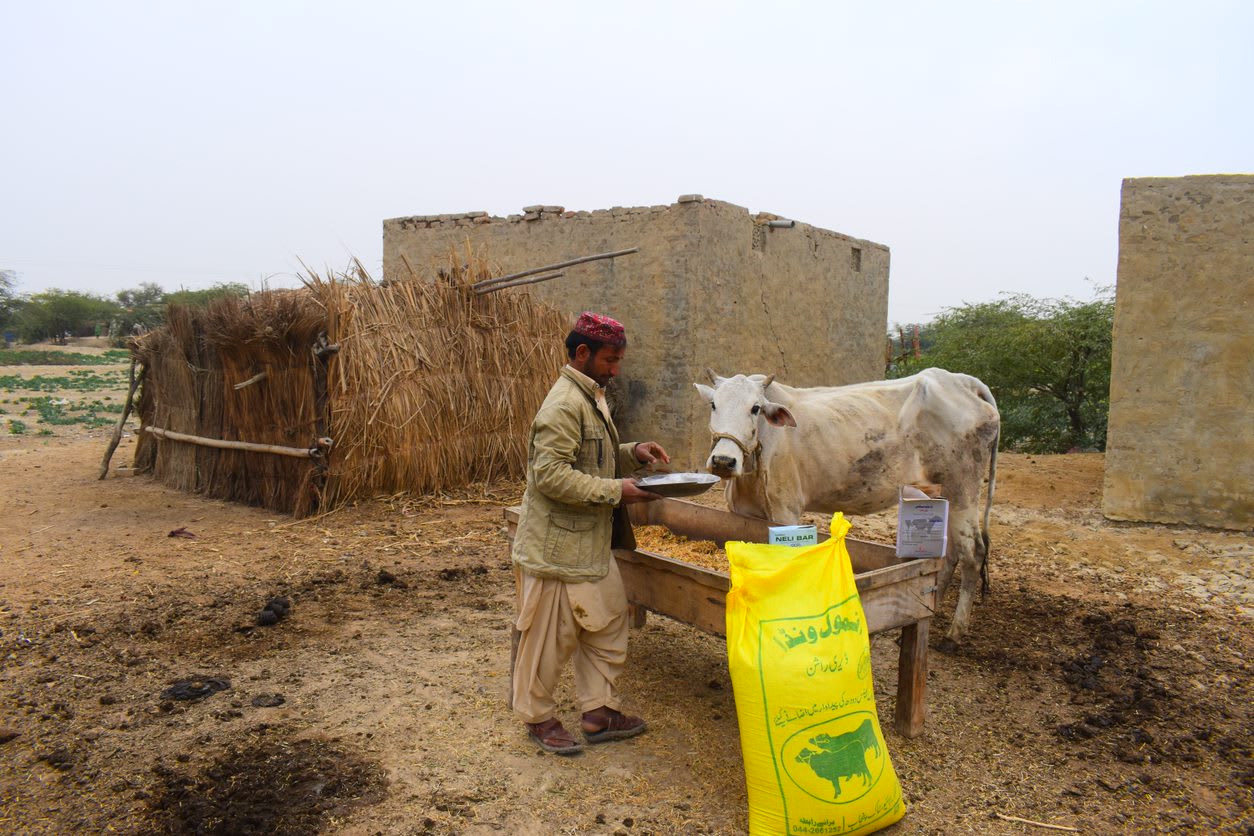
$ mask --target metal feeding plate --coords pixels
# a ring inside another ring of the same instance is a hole
[[[709,473],[687,472],[685,473],[672,473],[656,474],[636,479],[637,485],[647,491],[666,497],[678,497],[691,496],[704,493],[720,481],[719,477]]]

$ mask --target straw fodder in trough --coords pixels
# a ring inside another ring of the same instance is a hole
[[[326,500],[330,505],[363,494],[403,491],[431,493],[475,482],[524,474],[529,423],[565,359],[562,342],[569,325],[560,313],[535,303],[527,293],[515,290],[478,295],[468,285],[493,275],[482,260],[454,253],[434,281],[411,279],[375,284],[358,263],[352,272],[327,280],[312,274],[306,283],[328,315],[328,338],[341,348],[328,370],[331,434],[336,440],[326,487]]]
[[[562,340],[569,326],[560,313],[536,304],[520,289],[476,295],[469,285],[492,275],[484,262],[468,254],[454,255],[433,281],[416,278],[376,283],[358,263],[346,273],[307,276],[305,289],[257,293],[246,299],[226,298],[203,308],[171,307],[165,327],[137,340],[132,347],[145,372],[138,411],[143,425],[200,437],[314,450],[326,436],[334,442],[322,457],[308,458],[217,448],[142,434],[134,464],[173,487],[304,515],[377,493],[427,493],[524,473],[528,425],[564,359]]]

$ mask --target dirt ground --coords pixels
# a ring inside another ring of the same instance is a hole
[[[631,710],[648,718],[648,734],[565,759],[537,752],[505,707],[512,581],[500,510],[520,497],[519,484],[500,484],[438,498],[384,497],[307,521],[169,491],[144,477],[95,478],[109,431],[70,427],[49,435],[3,436],[0,448],[0,832],[736,834],[746,832],[746,802],[736,721],[722,640],[658,616],[634,632],[623,687]],[[909,810],[892,834],[1051,832],[996,817],[1000,814],[1093,832],[1254,833],[1250,651],[1254,646],[1254,542],[1248,533],[1106,522],[1099,513],[1103,457],[1079,456],[1002,455],[992,530],[991,594],[975,608],[969,640],[953,655],[937,651],[955,597],[952,591],[931,631],[928,722],[923,737],[906,741],[891,730],[897,649],[893,632],[873,637],[874,676],[889,748]],[[853,537],[891,540],[891,518],[854,518]],[[278,624],[258,625],[259,611],[277,597],[291,605]],[[128,464],[134,439],[125,440],[113,464]],[[568,691],[563,716],[576,719]]]

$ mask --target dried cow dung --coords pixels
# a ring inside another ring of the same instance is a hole
[[[270,626],[287,616],[291,606],[289,598],[283,597],[277,597],[270,600],[258,615],[257,623],[262,626]]]
[[[254,707],[276,707],[285,703],[285,697],[280,694],[260,694],[252,699],[251,704]]]
[[[229,681],[223,678],[207,677],[202,678],[179,680],[161,692],[160,698],[170,700],[198,700],[220,691],[231,688]]]

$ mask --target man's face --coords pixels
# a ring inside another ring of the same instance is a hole
[[[620,364],[625,355],[626,347],[603,346],[594,355],[588,346],[580,345],[576,350],[575,361],[572,366],[593,380],[602,387],[607,386],[610,381],[619,374]]]

